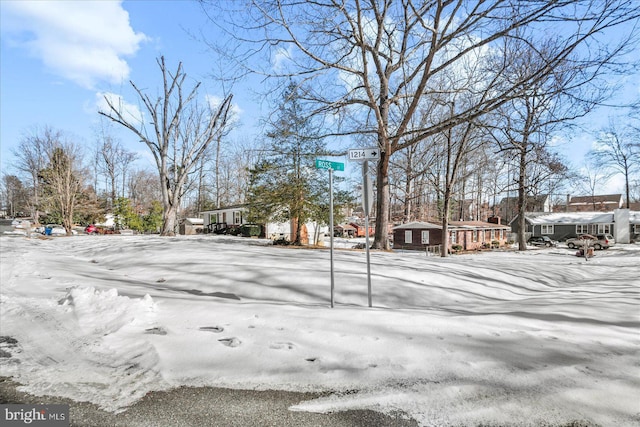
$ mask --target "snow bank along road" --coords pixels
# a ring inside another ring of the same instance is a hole
[[[0,374],[23,384],[20,391],[90,402],[105,410],[121,414],[152,391],[166,391],[180,386],[324,393],[290,406],[288,410],[322,413],[366,409],[387,413],[405,412],[421,425],[564,425],[571,424],[631,426],[640,424],[640,245],[628,245],[600,252],[589,261],[573,256],[574,252],[560,248],[518,252],[496,252],[431,259],[422,253],[372,253],[373,309],[367,308],[364,254],[353,251],[336,252],[336,308],[329,309],[329,255],[327,251],[270,247],[260,240],[217,237],[78,236],[49,239],[1,238],[0,333]]]

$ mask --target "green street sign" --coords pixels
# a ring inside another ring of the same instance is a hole
[[[344,163],[334,162],[326,160],[316,159],[315,162],[316,168],[319,169],[339,171],[344,171]]]

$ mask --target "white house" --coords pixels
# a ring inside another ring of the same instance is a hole
[[[237,205],[201,212],[200,216],[203,220],[205,232],[214,233],[225,233],[237,228],[248,223],[247,218],[248,209],[246,205]],[[273,240],[291,240],[293,233],[293,224],[290,222],[269,222],[261,225],[263,229],[262,237],[269,238]],[[329,232],[328,226],[320,225],[314,222],[303,223],[302,240],[306,240],[311,243],[318,243],[318,241],[324,234]],[[308,235],[307,239],[303,238]]]

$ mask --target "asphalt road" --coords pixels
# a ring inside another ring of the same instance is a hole
[[[339,412],[330,414],[320,414],[288,411],[289,406],[320,396],[320,394],[277,391],[258,391],[203,387],[182,387],[164,392],[152,392],[122,413],[115,414],[101,410],[93,404],[54,397],[37,397],[16,390],[17,384],[8,378],[0,377],[0,403],[70,404],[70,426],[87,427],[208,427],[244,427],[289,426],[302,427],[306,426],[321,427],[367,427],[384,426],[395,427],[418,426],[414,420],[407,419],[401,414],[394,416],[388,416],[374,411],[364,410]]]

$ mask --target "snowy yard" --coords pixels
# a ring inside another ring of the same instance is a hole
[[[443,259],[419,253],[372,253],[373,308],[368,308],[365,254],[359,251],[335,251],[336,308],[330,309],[329,251],[273,247],[260,240],[223,237],[74,236],[49,239],[1,237],[0,373],[24,384],[22,390],[38,395],[55,395],[93,402],[110,411],[121,411],[148,392],[182,385],[305,391],[332,391],[330,396],[292,406],[290,410],[323,412],[353,409],[372,409],[384,412],[403,411],[423,425],[558,425],[578,421],[609,426],[640,425],[640,245],[619,245],[586,261],[565,248],[459,255]]]

